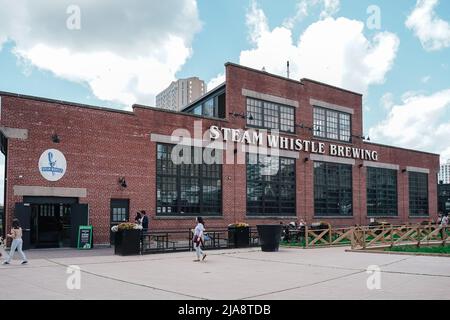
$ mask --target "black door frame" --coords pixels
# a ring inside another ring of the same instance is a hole
[[[23,205],[30,207],[30,212],[29,221],[31,226],[31,205],[50,204],[67,204],[71,205],[71,223],[73,230],[71,230],[71,247],[76,247],[77,238],[77,234],[78,230],[76,230],[78,225],[87,225],[89,220],[89,209],[87,204],[79,204],[79,198],[71,197],[58,197],[36,196],[23,196]],[[79,210],[85,214],[76,221],[74,219],[73,213],[74,209]]]
[[[122,222],[128,222],[130,217],[130,199],[126,199],[112,198],[114,199],[110,199],[110,228]],[[126,208],[126,221],[113,221],[113,209],[116,208]],[[110,231],[110,242],[112,245],[113,241],[113,234],[111,230]],[[123,203],[124,204],[126,205],[124,207]]]

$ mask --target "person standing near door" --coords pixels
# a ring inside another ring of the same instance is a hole
[[[144,233],[148,231],[149,225],[149,219],[145,210],[143,210],[141,211],[142,219],[142,228]]]
[[[18,219],[14,219],[12,223],[12,225],[11,234],[7,234],[7,237],[12,238],[12,242],[9,256],[8,257],[3,263],[4,264],[9,264],[14,255],[14,254],[16,250],[17,249],[22,258],[22,260],[21,264],[27,264],[28,262],[26,257],[22,250],[23,243],[22,236],[22,228],[20,227],[20,223]]]
[[[134,219],[136,224],[141,225],[142,225],[142,217],[141,212],[137,212],[135,217]]]
[[[140,213],[142,218],[141,219],[142,233],[141,238],[142,248],[144,249],[145,244],[147,248],[149,247],[149,241],[147,243],[145,243],[144,238],[144,233],[145,235],[148,231],[149,223],[149,219],[145,210],[142,210]],[[147,236],[148,240],[149,240],[149,236],[148,238]]]

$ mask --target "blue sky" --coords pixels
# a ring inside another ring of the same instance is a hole
[[[176,78],[198,76],[213,85],[223,80],[224,63],[230,61],[284,75],[286,60],[290,60],[293,78],[307,77],[364,93],[364,118],[365,134],[371,135],[372,141],[440,153],[443,160],[450,157],[450,19],[450,1],[434,0],[405,1],[363,0],[203,0],[129,1],[125,6],[119,0],[91,2],[84,0],[73,1],[27,0],[14,2],[0,0],[0,7],[9,9],[0,11],[0,91],[8,91],[102,106],[127,109],[135,102],[153,105],[155,95]],[[379,28],[367,23],[367,19],[375,16],[367,9],[374,4],[379,11]],[[75,2],[75,9],[69,6]]]

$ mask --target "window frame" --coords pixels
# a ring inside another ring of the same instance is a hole
[[[399,207],[398,203],[399,199],[398,192],[398,171],[394,169],[381,168],[371,167],[367,167],[366,174],[366,208],[368,217],[399,217]],[[377,179],[382,178],[389,179],[387,173],[391,173],[395,179],[395,193],[391,189],[392,195],[384,194],[384,202],[391,196],[395,195],[395,208],[388,208],[385,203],[381,206],[376,206],[374,210],[378,212],[369,212],[369,198],[373,197],[368,194],[375,194],[375,202],[378,203],[383,199],[379,196],[384,190],[385,194],[388,191],[387,184],[384,188],[385,190],[378,185],[378,180],[376,188],[369,188],[369,184],[371,183],[370,179],[373,174],[375,174]],[[395,209],[395,214],[386,212],[394,211],[391,209]]]
[[[350,218],[354,217],[354,210],[353,187],[353,166],[350,164],[344,164],[321,161],[314,161],[313,170],[313,189],[314,217],[321,218]],[[349,181],[350,189],[350,201],[351,205],[350,214],[339,214],[341,213],[328,214],[318,213],[317,210],[318,210],[316,202],[316,188],[320,187],[325,189],[326,194],[327,192],[327,198],[325,201],[325,207],[327,211],[332,211],[328,209],[332,206],[330,206],[330,202],[328,199],[329,187],[330,185],[330,190],[332,185],[330,180],[331,178],[328,174],[329,166],[334,166],[338,168],[337,173],[338,183],[332,186],[339,192],[337,200],[338,200],[338,203],[345,199],[343,196],[342,188],[346,187],[342,177],[344,169],[350,173]],[[321,164],[325,166],[324,184],[316,185],[316,183],[318,178],[316,174],[316,164]]]
[[[295,134],[296,132],[296,107],[279,103],[251,97],[246,96],[246,101],[245,99],[246,106],[245,110],[247,115],[252,115],[253,117],[252,111],[249,111],[249,105],[248,101],[253,100],[261,103],[260,107],[255,106],[255,108],[260,108],[262,112],[261,113],[261,125],[258,125],[249,123],[248,116],[246,122],[247,127],[263,129],[270,130],[277,130],[282,133]],[[277,106],[277,117],[278,121],[277,122],[278,128],[272,128],[265,125],[266,117],[266,110],[265,105],[267,104],[273,105]],[[292,111],[293,118],[292,121],[292,131],[281,130],[282,126],[288,126],[281,123],[282,118],[281,117],[282,112],[281,111],[282,108],[286,108]]]
[[[429,176],[427,173],[416,172],[408,171],[408,179],[409,213],[409,217],[429,217],[429,184],[428,180]],[[427,207],[423,208],[417,203],[421,202],[420,197],[420,193],[425,191],[426,197],[426,206]],[[422,179],[423,177],[426,183],[424,188],[421,188],[421,184],[423,183]],[[425,209],[426,214],[419,214],[416,212]],[[416,178],[412,180],[412,176],[416,176]],[[414,193],[415,199],[411,198]],[[413,181],[415,185],[412,185]]]
[[[278,168],[277,179],[274,181],[265,181],[260,174],[260,180],[249,180],[249,161],[250,153],[246,153],[246,216],[251,218],[252,217],[297,217],[297,194],[296,190],[297,186],[297,176],[296,159],[287,157],[271,157],[273,158],[278,158]],[[271,207],[266,205],[266,201],[264,191],[261,195],[262,199],[258,206],[250,206],[249,203],[250,202],[249,197],[250,193],[248,191],[249,183],[261,183],[261,188],[264,190],[266,185],[276,185],[278,192],[277,197],[277,212],[265,212],[267,208]],[[292,161],[293,171],[293,181],[287,183],[280,178],[282,162],[281,160],[287,160]],[[293,188],[292,201],[283,201],[281,197],[281,191],[283,186]],[[257,157],[257,164],[251,164],[256,165],[260,163],[260,156],[270,157],[272,156],[257,154],[250,154]],[[282,205],[288,202],[293,202],[292,208]],[[249,213],[249,208],[258,209],[256,213]],[[286,209],[293,209],[293,213],[286,213]]]
[[[353,138],[352,133],[352,127],[353,123],[352,114],[350,113],[332,109],[320,106],[313,105],[313,128],[312,133],[315,138],[329,140],[342,142],[347,143],[352,143]],[[333,112],[337,114],[337,139],[328,137],[329,134],[331,134],[328,128],[329,120],[328,113]],[[322,136],[319,134],[317,134],[316,125],[316,109],[320,109],[324,111],[324,135],[326,136]],[[341,115],[349,116],[349,139],[347,140],[342,139],[343,134],[341,133],[341,129],[343,126],[341,123]]]
[[[223,216],[223,171],[222,164],[213,164],[209,165],[204,163],[200,164],[191,164],[197,167],[193,169],[189,168],[189,170],[198,170],[198,175],[187,175],[183,173],[183,165],[187,164],[172,164],[174,167],[175,173],[167,174],[162,174],[158,172],[159,163],[158,154],[158,146],[161,145],[170,149],[169,154],[175,145],[168,143],[156,143],[156,159],[155,163],[156,169],[155,175],[156,185],[155,191],[156,211],[156,217],[195,217],[199,215],[209,217],[219,217]],[[162,183],[161,178],[166,178],[175,179],[176,199],[176,211],[167,212],[163,212],[162,208],[167,206],[160,206],[159,201],[158,194],[160,183]],[[182,188],[184,181],[190,179],[196,179],[198,183],[198,204],[199,212],[185,212],[181,213],[183,207],[182,200]],[[210,187],[210,184],[203,183],[212,181],[219,181],[218,202],[216,205],[205,205],[203,198],[204,198],[204,186]],[[216,178],[207,176],[204,172],[208,166],[214,166],[218,166]],[[218,213],[205,212],[205,208],[217,208]],[[194,146],[190,146],[192,158],[194,155]],[[202,148],[202,155],[205,148]],[[158,211],[160,207],[162,211]]]

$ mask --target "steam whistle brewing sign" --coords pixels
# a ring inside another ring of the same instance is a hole
[[[39,160],[39,170],[41,174],[46,180],[54,182],[59,180],[65,175],[67,164],[65,156],[59,150],[53,149],[49,149],[44,151],[41,156]]]
[[[378,161],[378,153],[375,151],[349,146],[345,146],[329,143],[286,137],[254,130],[245,130],[233,129],[215,126],[210,126],[210,138],[213,140],[221,139],[226,142],[227,141],[272,148],[276,149],[311,153],[318,154],[340,157],[373,161]]]

